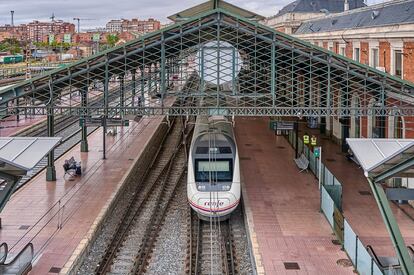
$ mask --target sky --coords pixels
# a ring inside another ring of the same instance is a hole
[[[61,19],[72,23],[74,17],[89,19],[81,22],[81,28],[88,28],[102,26],[111,19],[130,18],[140,18],[142,19],[152,17],[157,19],[164,23],[169,22],[167,16],[203,2],[206,0],[0,0],[0,25],[6,24],[10,24],[10,11],[14,10],[15,24],[26,23],[33,20],[48,21],[53,13],[57,19]],[[226,1],[238,6],[255,12],[264,16],[270,16],[275,14],[284,6],[294,0],[228,0]],[[385,2],[387,0],[368,0],[368,4]]]

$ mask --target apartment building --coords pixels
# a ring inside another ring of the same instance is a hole
[[[64,34],[66,33],[71,34],[75,33],[75,25],[71,23],[65,22],[61,20],[58,20],[50,22],[44,22],[34,21],[26,25],[27,30],[27,34],[31,42],[38,42],[47,41],[50,34],[58,35],[59,34]]]
[[[129,32],[133,33],[142,34],[161,29],[161,25],[160,21],[150,18],[146,20],[140,20],[136,18],[134,18],[130,20],[125,19],[117,20],[113,20],[109,21],[106,25],[106,28],[107,32],[115,32],[119,33],[124,32]]]

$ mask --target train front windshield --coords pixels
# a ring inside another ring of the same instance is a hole
[[[202,159],[196,159],[195,168],[196,172],[195,175],[195,180],[198,182],[232,182],[233,173],[232,164],[232,159],[218,159],[214,160]]]

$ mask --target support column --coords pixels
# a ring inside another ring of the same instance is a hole
[[[145,106],[145,68],[144,64],[141,68],[141,96],[138,101],[138,106],[141,107]]]
[[[275,108],[275,103],[276,95],[275,97],[276,91],[276,87],[275,76],[276,66],[275,62],[276,56],[275,37],[273,34],[273,39],[271,49],[271,85],[272,103],[272,107]]]
[[[81,152],[88,152],[87,130],[86,122],[87,112],[87,105],[88,91],[88,87],[84,86],[86,87],[84,87],[80,89],[81,101],[81,105],[83,109],[83,114],[82,116],[84,120],[84,124],[81,127]]]
[[[124,116],[124,109],[125,93],[124,95],[125,91],[124,75],[120,75],[119,77],[120,83],[120,104],[119,102],[120,110],[120,115],[122,119]]]
[[[131,106],[134,107],[135,105],[136,88],[136,71],[134,68],[132,71],[131,69],[132,85],[132,97]]]
[[[167,75],[166,68],[166,62],[165,47],[164,34],[162,34],[161,41],[162,39],[161,50],[161,62],[160,66],[161,80],[160,86],[161,100],[161,106],[164,107],[164,100],[166,89],[166,73]]]
[[[107,124],[108,112],[109,102],[108,98],[109,88],[109,70],[108,57],[105,66],[105,71],[104,90],[104,107],[103,128],[103,159],[106,159],[106,144]]]
[[[46,180],[49,181],[56,181],[56,170],[54,164],[54,149],[52,149],[48,154],[48,160],[46,174]],[[48,137],[54,137],[54,119],[53,108],[49,107],[47,109],[48,114],[47,115],[47,127]]]
[[[409,254],[397,222],[393,214],[382,186],[378,184],[374,179],[368,178],[368,181],[372,191],[389,234],[398,258],[402,270],[404,274],[409,275],[414,274],[414,265],[412,260]]]

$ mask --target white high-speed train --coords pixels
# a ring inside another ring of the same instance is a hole
[[[189,203],[193,210],[198,213],[199,218],[207,220],[213,217],[222,220],[228,218],[231,212],[235,210],[239,203],[241,190],[240,183],[240,171],[238,150],[234,135],[232,123],[223,117],[215,117],[199,116],[196,121],[194,132],[189,153],[188,166],[187,193]]]

